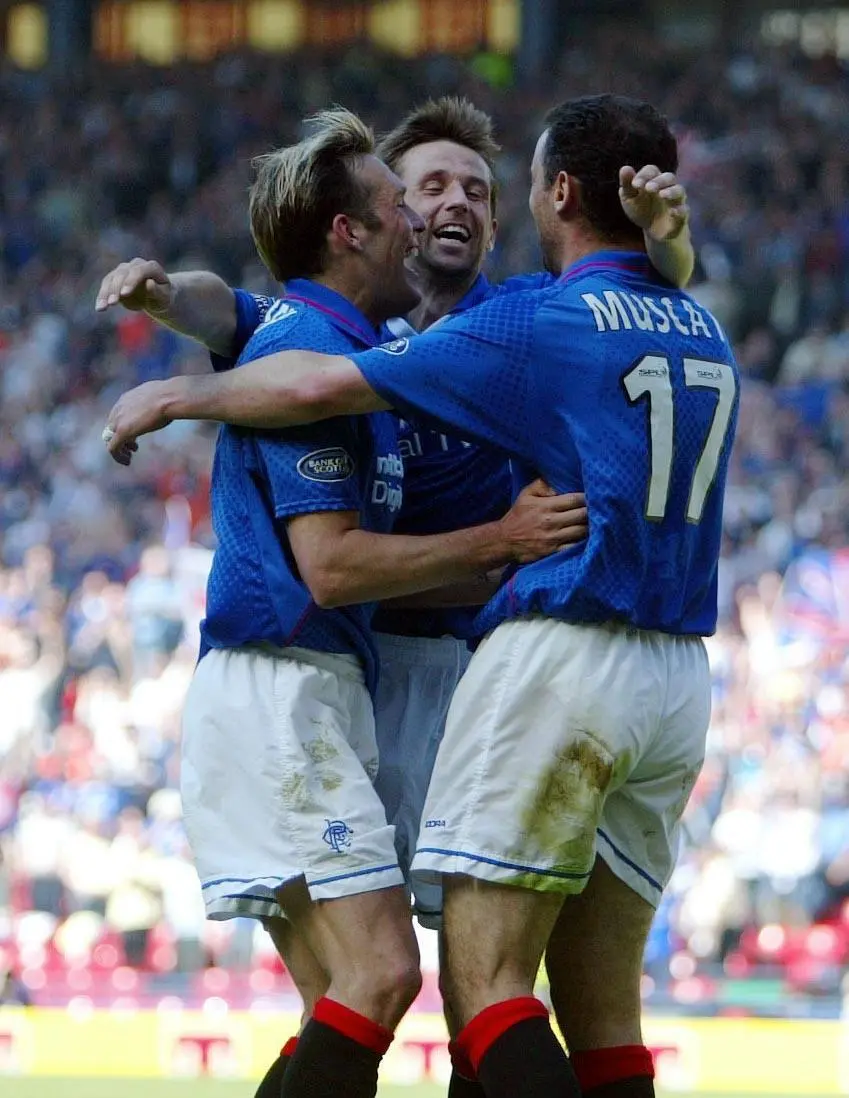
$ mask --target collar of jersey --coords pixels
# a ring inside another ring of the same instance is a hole
[[[620,250],[601,250],[579,260],[564,271],[558,280],[562,283],[598,271],[622,270],[634,273],[645,274],[652,270],[647,255],[643,252],[636,251],[632,252]]]
[[[285,299],[305,303],[325,314],[334,325],[353,335],[368,347],[374,346],[381,341],[380,333],[368,320],[357,307],[337,292],[323,285],[308,279],[293,279],[287,281]]]
[[[465,311],[476,306],[485,300],[489,295],[491,290],[491,286],[486,277],[481,273],[467,292],[446,315],[451,316]]]

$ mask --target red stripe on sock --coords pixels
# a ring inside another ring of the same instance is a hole
[[[625,1079],[642,1076],[654,1078],[655,1072],[652,1054],[649,1049],[641,1045],[628,1045],[572,1053],[571,1062],[583,1092]]]
[[[297,1047],[298,1041],[299,1039],[297,1035],[287,1040],[281,1049],[280,1054],[283,1057],[291,1057],[294,1053]]]
[[[548,1010],[542,1002],[533,996],[526,996],[503,1001],[489,1006],[475,1016],[460,1033],[456,1039],[455,1044],[471,1064],[476,1077],[482,1057],[501,1035],[517,1023],[534,1018],[548,1017]]]
[[[463,1048],[459,1046],[456,1041],[450,1041],[448,1045],[448,1049],[452,1065],[454,1072],[469,1081],[473,1082],[477,1082],[477,1075],[469,1057]]]
[[[384,1027],[344,1005],[326,997],[322,997],[315,1005],[312,1015],[315,1021],[329,1026],[361,1045],[382,1056],[386,1053],[393,1039],[393,1033]]]

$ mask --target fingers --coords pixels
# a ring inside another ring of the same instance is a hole
[[[633,197],[636,192],[633,186],[633,181],[637,173],[635,169],[631,166],[624,166],[620,168],[619,177],[620,192],[624,192],[624,197]]]
[[[103,279],[96,298],[95,307],[96,311],[103,311],[136,293],[141,286],[151,297],[159,296],[161,287],[168,287],[170,283],[168,275],[157,261],[136,258],[128,263],[121,263]]]
[[[674,172],[663,172],[655,165],[647,165],[636,171],[631,166],[620,168],[620,186],[624,187],[628,186],[635,191],[644,190],[648,193],[657,194],[668,200],[678,200],[683,201],[686,197],[686,191]]]
[[[564,548],[582,541],[586,540],[589,535],[589,526],[585,523],[579,525],[575,525],[564,532],[559,548]]]
[[[117,463],[125,466],[129,466],[132,460],[132,456],[138,449],[138,443],[134,440],[122,440],[116,436],[107,445],[107,449],[110,455]]]
[[[96,297],[95,306],[96,311],[104,311],[107,307],[118,303],[120,289],[123,284],[130,264],[122,263],[106,275],[102,281]]]
[[[574,493],[555,494],[550,489],[551,495],[546,504],[547,509],[554,513],[561,513],[570,512],[581,509],[586,513],[586,499],[583,493],[573,492]]]
[[[541,478],[538,478],[531,482],[522,489],[521,495],[541,497],[550,497],[556,494],[554,490]]]

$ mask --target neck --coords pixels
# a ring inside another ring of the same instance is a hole
[[[429,268],[422,268],[417,265],[414,269],[416,286],[421,296],[419,304],[408,314],[407,319],[413,328],[421,332],[451,311],[465,296],[473,286],[481,271],[477,269],[455,273],[447,273]]]
[[[613,241],[605,240],[591,233],[577,229],[562,239],[555,255],[554,269],[562,273],[577,262],[599,251],[621,251],[625,252],[646,251],[642,237],[627,240]]]
[[[383,315],[379,315],[372,297],[370,285],[371,280],[358,277],[355,273],[339,270],[329,270],[312,277],[313,281],[337,293],[355,306],[372,325],[376,328],[386,319]]]

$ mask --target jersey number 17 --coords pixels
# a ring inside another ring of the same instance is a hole
[[[649,403],[649,423],[651,471],[645,517],[660,522],[666,514],[672,472],[675,431],[675,404],[668,357],[659,355],[646,355],[622,379],[628,399],[633,405],[646,398]],[[708,494],[713,484],[726,439],[737,392],[737,381],[732,367],[728,363],[686,358],[682,361],[686,388],[716,391],[718,397],[712,420],[693,474],[686,511],[686,521],[697,525],[701,520]]]

